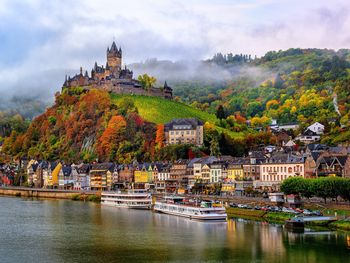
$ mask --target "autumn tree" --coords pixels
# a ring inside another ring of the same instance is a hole
[[[153,87],[156,82],[156,78],[152,76],[149,76],[148,74],[138,75],[138,80],[143,88],[146,90],[148,90],[152,87]]]
[[[108,123],[107,127],[102,134],[98,141],[97,148],[97,152],[100,159],[105,160],[114,160],[116,153],[120,143],[124,139],[126,130],[126,122],[123,116],[113,116]]]
[[[157,127],[155,143],[156,143],[156,149],[161,149],[164,145],[165,136],[164,133],[164,124],[158,124]]]

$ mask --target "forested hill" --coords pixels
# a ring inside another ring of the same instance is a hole
[[[261,126],[276,118],[279,124],[297,122],[304,127],[308,124],[317,121],[326,124],[335,123],[327,128],[330,133],[337,131],[337,127],[348,127],[350,115],[350,50],[346,49],[336,51],[324,49],[290,49],[285,51],[269,52],[263,57],[254,59],[246,55],[227,55],[217,54],[205,63],[214,63],[225,68],[240,65],[242,74],[233,76],[231,81],[226,81],[225,84],[216,85],[212,83],[188,82],[179,82],[175,84],[175,94],[181,100],[193,106],[212,113],[216,112],[219,106],[222,105],[225,113],[225,117],[239,115],[251,120],[253,125]]]

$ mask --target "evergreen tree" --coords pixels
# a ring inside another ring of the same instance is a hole
[[[226,117],[226,115],[224,109],[222,105],[219,105],[217,109],[216,114],[217,118],[221,120],[221,119],[225,119]]]

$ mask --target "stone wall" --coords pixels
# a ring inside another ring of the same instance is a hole
[[[42,189],[11,187],[9,187],[4,188],[0,188],[0,195],[13,196],[29,197],[42,198],[68,199],[71,199],[73,196],[78,194],[82,196],[97,195],[98,193],[99,192],[91,191],[74,191],[66,190],[46,189]]]

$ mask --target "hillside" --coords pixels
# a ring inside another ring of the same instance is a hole
[[[118,105],[119,102],[125,98],[131,99],[134,103],[138,110],[139,115],[145,120],[154,123],[159,124],[163,124],[170,121],[175,118],[196,118],[205,122],[209,122],[214,125],[219,123],[220,121],[215,115],[190,106],[183,103],[172,100],[168,100],[157,97],[144,96],[132,95],[123,95],[111,94],[112,101]],[[231,130],[221,127],[216,126],[216,129],[221,132],[225,132],[234,138],[243,138],[245,133],[243,132],[235,132]]]
[[[220,147],[228,146],[224,153],[228,152],[240,154],[247,150],[246,146],[242,147],[237,150],[226,145],[233,145],[236,138],[243,146],[244,133],[234,131],[218,126],[221,122],[213,115],[191,107],[185,104],[156,97],[123,95],[114,95],[102,90],[95,89],[88,91],[78,88],[65,89],[61,94],[56,94],[55,104],[33,120],[27,129],[13,130],[10,136],[5,138],[4,142],[3,151],[16,158],[36,158],[48,160],[61,160],[69,162],[83,161],[115,161],[121,163],[130,163],[136,160],[141,161],[170,160],[181,158],[188,158],[188,154],[208,154],[214,151],[220,152]],[[176,118],[185,118],[188,117],[197,118],[205,122],[204,142],[205,146],[201,147],[182,145],[164,146],[164,123]],[[259,135],[262,141],[268,137]]]
[[[141,117],[146,120],[157,124],[164,123],[168,122],[175,118],[195,118],[199,119],[203,121],[208,121],[215,124],[218,120],[214,114],[210,114],[182,103],[171,100],[167,100],[157,97],[144,96],[132,95],[120,95],[112,94],[111,97],[113,102],[117,104],[124,98],[128,98],[132,99],[136,106]]]
[[[264,56],[253,60],[243,61],[241,75],[232,76],[232,81],[227,81],[225,85],[218,85],[205,83],[185,82],[172,83],[175,95],[188,104],[212,114],[217,111],[219,105],[223,106],[224,118],[229,118],[234,122],[230,124],[228,119],[222,121],[223,127],[236,126],[237,116],[250,120],[253,127],[259,127],[267,125],[274,118],[280,124],[295,122],[299,123],[302,129],[311,123],[317,121],[326,125],[326,132],[332,136],[327,136],[327,142],[333,144],[349,140],[348,136],[337,138],[333,136],[339,133],[340,129],[349,129],[350,123],[350,50],[342,50],[336,51],[324,49],[290,49],[285,51],[275,51],[269,52]],[[220,60],[214,59],[207,63],[215,63],[224,68],[230,67],[232,63],[227,56],[220,55]]]

